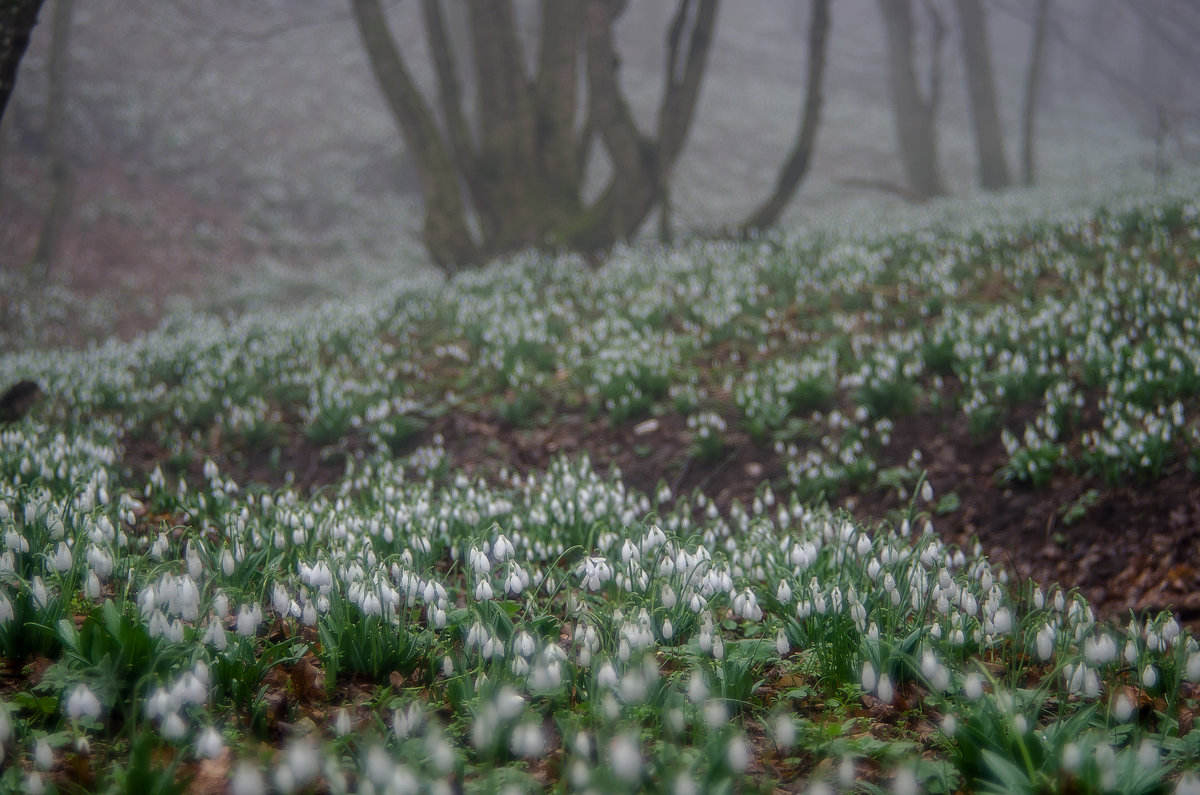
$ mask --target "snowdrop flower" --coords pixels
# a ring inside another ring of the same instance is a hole
[[[641,756],[636,737],[629,734],[621,734],[612,739],[609,748],[611,769],[616,777],[629,784],[635,784],[641,780]]]
[[[236,630],[239,635],[246,637],[252,637],[256,634],[257,628],[262,619],[261,610],[257,605],[244,604],[240,607],[236,622]]]
[[[1141,678],[1143,684],[1147,689],[1151,689],[1155,687],[1158,681],[1158,673],[1156,668],[1152,665],[1147,665],[1142,669]]]
[[[187,726],[177,712],[172,711],[167,714],[162,723],[162,732],[163,736],[172,741],[178,741],[187,733]]]
[[[877,687],[877,695],[880,700],[889,705],[892,703],[894,694],[893,687],[889,674],[885,672],[880,675]]]
[[[219,620],[214,617],[209,622],[203,638],[204,643],[213,647],[219,651],[223,651],[227,648],[228,642],[225,629]]]
[[[705,675],[700,669],[694,669],[690,675],[687,690],[689,700],[694,704],[698,705],[706,699],[708,695],[708,688]]]
[[[861,683],[862,687],[865,692],[874,692],[877,681],[876,672],[872,662],[867,661],[862,665],[861,678]]]
[[[222,571],[226,578],[232,577],[236,567],[235,559],[227,547],[222,550],[220,558],[220,566]]]
[[[511,747],[514,754],[532,759],[538,757],[543,753],[545,746],[545,741],[542,730],[541,725],[532,721],[525,721],[518,725],[513,731],[511,739]]]
[[[1200,650],[1189,655],[1186,665],[1186,673],[1188,680],[1194,683],[1200,682]]]
[[[956,717],[953,713],[949,713],[944,716],[942,723],[942,731],[948,738],[952,738],[955,736],[957,729],[957,721]]]
[[[1132,717],[1134,712],[1134,708],[1132,703],[1126,694],[1122,692],[1117,697],[1113,703],[1112,709],[1113,715],[1119,722],[1124,723],[1128,722]]]
[[[49,596],[48,591],[41,576],[33,576],[30,586],[31,590],[31,596],[35,607],[39,609],[45,609],[48,604]]]
[[[266,790],[266,782],[263,777],[263,773],[258,770],[258,765],[246,760],[241,760],[232,778],[229,779],[229,790],[232,795],[263,795]]]
[[[661,633],[664,640],[669,641],[673,638],[673,633],[674,629],[671,621],[668,617],[662,624]]]
[[[74,562],[70,549],[65,542],[59,542],[54,551],[47,559],[47,566],[52,570],[58,573],[64,573],[68,571],[72,568]]]
[[[94,570],[89,570],[84,587],[84,596],[90,600],[96,600],[101,594],[101,584],[99,578]]]
[[[4,593],[0,590],[0,625],[4,625],[13,619],[15,614],[12,603]]]
[[[423,714],[419,706],[414,703],[403,709],[398,709],[393,712],[392,729],[397,738],[405,739],[413,735],[423,722]]]
[[[515,549],[512,543],[504,534],[499,534],[493,546],[492,552],[497,562],[502,562],[511,558],[515,555]]]
[[[353,727],[352,721],[349,713],[344,707],[338,709],[336,715],[333,725],[335,736],[340,737],[345,736],[351,732]]]
[[[983,695],[983,684],[982,679],[979,674],[975,672],[970,672],[965,678],[963,688],[964,695],[970,700],[977,700]]]
[[[485,578],[480,578],[477,583],[474,594],[475,600],[480,602],[492,600],[494,595],[489,580]]]
[[[40,772],[33,771],[28,774],[25,780],[25,792],[29,795],[43,795],[45,789],[45,785]]]
[[[739,734],[730,738],[726,748],[726,761],[733,772],[739,774],[743,773],[749,765],[751,754],[751,750],[744,736]]]
[[[91,720],[98,720],[101,713],[101,706],[97,698],[86,684],[80,684],[73,689],[68,697],[66,705],[68,715],[72,721],[78,721],[84,718]]]
[[[782,658],[790,652],[790,645],[783,629],[782,628],[777,632],[776,643],[776,647],[777,651]]]
[[[610,661],[605,661],[601,667],[597,675],[597,684],[601,687],[612,689],[616,687],[618,682],[618,678],[615,670]]]
[[[224,744],[220,733],[215,728],[210,726],[201,735],[198,739],[196,745],[197,754],[206,758],[215,758],[221,755],[224,750]]]

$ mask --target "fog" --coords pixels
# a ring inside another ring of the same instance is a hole
[[[347,4],[325,0],[202,1],[87,0],[75,6],[67,51],[63,146],[73,194],[53,262],[31,275],[84,295],[116,297],[112,329],[123,334],[154,322],[175,297],[197,299],[265,272],[297,278],[312,292],[325,279],[430,267],[421,245],[421,198],[416,168],[376,83]],[[1056,0],[1047,34],[1036,125],[1037,183],[1042,186],[1081,184],[1118,175],[1149,180],[1195,164],[1200,150],[1200,9],[1183,0]],[[769,192],[796,134],[803,99],[810,3],[793,0],[747,0],[722,4],[693,124],[670,181],[675,236],[712,234],[735,224]],[[778,226],[784,229],[816,216],[850,221],[865,203],[903,206],[906,178],[897,149],[884,31],[877,0],[834,1],[823,109],[810,171]],[[27,272],[54,191],[47,131],[53,0],[44,7],[0,130],[0,269]],[[930,83],[933,7],[946,26],[939,59],[940,103],[936,118],[939,165],[951,202],[976,192],[976,154],[954,3],[915,4],[917,77]],[[615,30],[622,89],[642,130],[653,129],[664,82],[665,37],[676,7],[666,0],[631,2]],[[1004,146],[1015,175],[1036,0],[985,1]],[[426,97],[435,94],[435,79],[418,3],[388,3],[389,24],[404,58]],[[538,3],[516,3],[522,49],[531,67],[537,55]],[[470,75],[469,41],[453,34],[469,119],[478,116]],[[588,162],[593,195],[606,176],[606,158],[596,154]],[[461,0],[445,3],[452,31],[465,24]],[[641,226],[640,237],[656,236],[653,218]]]

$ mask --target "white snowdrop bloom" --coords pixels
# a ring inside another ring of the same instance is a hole
[[[68,571],[72,568],[74,563],[72,554],[69,546],[64,542],[59,542],[55,548],[54,552],[47,558],[47,564],[48,568],[57,573],[64,573]]]
[[[790,646],[786,634],[782,628],[778,630],[776,640],[776,650],[782,658],[790,652]]]
[[[731,737],[726,747],[726,761],[733,773],[742,774],[748,766],[751,758],[751,750],[745,736],[738,734]]]
[[[795,721],[790,714],[779,714],[773,723],[773,730],[775,742],[783,749],[790,749],[795,743],[797,734]]]
[[[786,604],[790,603],[793,593],[791,587],[787,581],[781,579],[777,588],[776,596],[779,602]]]
[[[729,719],[729,712],[723,699],[716,697],[708,699],[704,704],[703,711],[705,723],[711,731],[717,731],[724,726]]]
[[[213,647],[220,651],[227,649],[228,642],[225,629],[220,621],[214,617],[209,622],[203,638],[204,643]]]
[[[303,739],[293,742],[287,749],[285,763],[291,774],[296,785],[303,788],[315,780],[319,772],[320,755],[311,739]]]
[[[492,554],[497,562],[502,562],[512,558],[515,554],[515,548],[505,534],[498,535],[492,548]]]
[[[532,657],[536,650],[536,644],[532,636],[527,632],[523,630],[516,636],[514,643],[514,649],[521,655],[527,658]]]
[[[1140,657],[1139,651],[1134,641],[1131,640],[1127,642],[1124,651],[1124,657],[1127,663],[1132,666],[1136,666]]]
[[[178,708],[186,704],[204,704],[208,699],[207,689],[198,677],[191,671],[185,671],[170,689],[172,704]]]
[[[111,576],[115,566],[112,556],[104,549],[94,544],[89,546],[87,553],[87,561],[93,572],[101,579],[106,579]]]
[[[1006,635],[1010,633],[1012,628],[1012,614],[1008,607],[1000,607],[991,620],[993,633],[999,635]]]
[[[601,687],[613,689],[617,686],[618,681],[618,677],[611,661],[605,661],[597,673],[597,684]]]
[[[519,694],[512,687],[505,685],[495,697],[495,705],[497,713],[502,720],[510,720],[518,716],[525,706],[525,699]]]
[[[1013,718],[1014,731],[1018,735],[1025,735],[1028,730],[1028,720],[1024,714],[1016,714]]]
[[[236,630],[239,635],[246,637],[252,637],[256,634],[258,626],[262,621],[261,610],[257,605],[244,604],[240,607],[236,622]]]
[[[397,738],[405,739],[413,735],[418,728],[422,725],[424,718],[423,712],[418,704],[414,703],[403,709],[398,709],[393,712],[392,725],[393,732]]]
[[[971,672],[964,678],[963,691],[964,695],[970,700],[978,700],[983,694],[983,682],[981,676],[976,672]]]
[[[640,561],[640,552],[630,539],[626,538],[621,548],[620,555],[622,562],[627,564],[631,561]]]
[[[344,708],[338,708],[333,726],[335,735],[339,737],[345,736],[351,732],[353,727],[351,718],[349,712]]]
[[[1176,785],[1175,791],[1175,795],[1200,795],[1200,775],[1192,772],[1186,772],[1181,776]]]
[[[661,587],[659,596],[660,602],[667,610],[673,609],[677,603],[677,596],[675,592],[671,587],[669,583],[664,583]]]
[[[1172,646],[1180,636],[1181,628],[1177,620],[1173,616],[1163,625],[1162,632],[1162,638],[1165,643]]]
[[[49,601],[49,594],[42,577],[34,575],[32,578],[30,586],[31,596],[34,606],[38,609],[45,609]]]
[[[220,567],[224,576],[228,578],[232,576],[236,568],[236,563],[232,554],[228,548],[223,548],[220,558]]]
[[[724,644],[723,637],[717,633],[713,638],[712,645],[712,653],[715,660],[722,660],[724,656]]]
[[[877,686],[877,697],[886,704],[891,704],[893,700],[894,692],[889,673],[884,673],[880,674]]]
[[[865,692],[872,692],[875,690],[877,679],[875,668],[871,661],[865,661],[862,667],[860,680],[862,687]]]
[[[522,591],[525,585],[524,579],[520,576],[521,572],[519,567],[513,566],[509,571],[508,575],[505,580],[504,587],[506,593],[510,593],[514,595],[519,595]]]
[[[165,717],[162,722],[161,731],[164,737],[173,742],[181,739],[186,735],[187,727],[183,720],[177,712],[171,711]]]
[[[1186,663],[1186,675],[1188,680],[1194,683],[1200,682],[1200,651],[1190,653]]]
[[[101,712],[101,706],[96,696],[86,684],[81,684],[72,689],[66,703],[67,713],[71,720],[76,721],[85,718],[92,720],[99,719]]]
[[[1134,713],[1134,705],[1125,693],[1121,692],[1114,701],[1112,707],[1112,714],[1119,722],[1124,723],[1128,722],[1132,717]]]
[[[859,557],[864,557],[869,554],[872,548],[872,543],[870,538],[864,533],[860,533],[856,545],[856,551]]]
[[[84,590],[85,597],[91,600],[98,599],[102,591],[102,587],[99,578],[94,570],[89,570],[87,577],[85,581]]]
[[[2,592],[0,592],[0,625],[6,624],[13,619],[15,614],[13,606],[7,596]]]
[[[472,546],[468,554],[468,564],[475,574],[480,575],[491,571],[491,562],[486,553]]]
[[[932,501],[934,497],[934,492],[930,481],[926,479],[921,488],[920,495],[923,501],[927,503]]]
[[[222,591],[218,591],[212,601],[212,610],[221,621],[228,617],[229,613],[229,600],[226,594]]]
[[[1149,689],[1155,687],[1158,682],[1158,673],[1156,668],[1152,665],[1147,665],[1142,669],[1141,676],[1141,680],[1144,686]]]
[[[674,630],[671,620],[668,618],[663,621],[661,629],[663,639],[669,641],[673,638]]]
[[[540,724],[532,721],[524,721],[515,727],[510,739],[511,748],[514,754],[531,759],[539,757],[545,751],[545,738]]]
[[[215,758],[220,755],[224,750],[224,743],[220,733],[215,728],[210,726],[199,737],[196,744],[196,750],[199,755],[206,758]]]
[[[383,606],[382,599],[376,591],[364,589],[360,608],[365,616],[382,616],[383,612]]]
[[[942,730],[945,735],[950,738],[954,737],[957,731],[957,718],[953,713],[949,713],[944,716],[942,723]]]
[[[641,768],[642,763],[640,749],[635,735],[627,734],[620,734],[613,738],[609,746],[609,754],[611,770],[617,778],[629,784],[634,784],[640,781],[642,773]]]

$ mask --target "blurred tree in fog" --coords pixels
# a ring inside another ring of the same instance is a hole
[[[993,75],[991,49],[989,43],[984,9],[982,0],[956,0],[967,79],[967,85],[976,144],[979,184],[986,190],[997,190],[1008,186],[1010,181]]]
[[[936,116],[940,99],[940,55],[945,33],[945,25],[940,13],[932,3],[924,4],[932,20],[933,35],[929,48],[931,62],[928,68],[929,82],[923,91],[918,81],[916,59],[916,29],[912,0],[878,0],[886,34],[889,82],[900,151],[910,189],[923,199],[943,194],[945,190],[938,168],[936,129]]]
[[[49,62],[47,107],[45,129],[48,163],[52,186],[52,196],[43,221],[36,248],[31,265],[47,274],[53,268],[59,243],[72,204],[75,182],[68,163],[66,148],[66,112],[68,76],[69,38],[75,0],[55,0],[52,28],[52,42]]]
[[[422,11],[438,85],[435,109],[420,92],[391,33],[379,0],[350,0],[373,71],[418,168],[425,204],[424,241],[434,261],[447,270],[482,262],[498,254],[531,246],[565,247],[585,251],[598,251],[635,234],[653,208],[663,200],[673,167],[687,138],[700,92],[718,8],[718,0],[680,0],[667,35],[667,74],[653,136],[639,129],[617,79],[618,63],[613,27],[627,5],[626,0],[542,0],[534,74],[528,73],[512,0],[470,0],[466,7],[477,100],[477,118],[469,124],[462,95],[461,54],[455,52],[440,0],[422,0]],[[589,161],[601,148],[609,163],[607,182],[592,201],[584,195]]]
[[[0,0],[0,118],[2,118],[10,96],[15,85],[19,64],[28,46],[31,33],[36,23],[43,0]]]
[[[814,0],[809,25],[808,56],[805,99],[797,138],[781,169],[773,192],[742,224],[743,233],[763,230],[775,223],[795,193],[807,172],[816,142],[816,135],[820,120],[823,77],[825,71],[830,23],[830,0]]]

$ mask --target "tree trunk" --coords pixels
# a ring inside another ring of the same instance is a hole
[[[889,78],[895,120],[901,155],[911,188],[919,194],[928,197],[940,195],[945,192],[937,166],[934,114],[935,104],[932,93],[929,97],[923,97],[918,85],[914,63],[914,31],[911,0],[878,0],[885,25],[888,52]],[[930,84],[936,85],[936,74]]]
[[[640,131],[619,86],[613,28],[626,0],[542,0],[536,75],[528,76],[512,0],[469,0],[467,6],[478,113],[473,129],[463,106],[460,59],[456,57],[440,0],[421,0],[437,83],[436,112],[418,91],[389,32],[379,0],[350,0],[372,68],[420,171],[425,202],[426,243],[438,264],[477,262],[527,246],[568,247],[586,251],[602,250],[633,235],[665,194],[662,189],[686,140],[700,92],[719,0],[681,0],[669,47],[673,50],[654,138]],[[594,143],[604,147],[612,163],[612,176],[596,201],[586,206],[583,195],[588,150]],[[576,130],[576,114],[582,104],[586,116],[582,132]],[[478,221],[478,242],[468,232],[468,217]]]
[[[1039,89],[1041,85],[1046,36],[1049,19],[1051,0],[1038,0],[1034,21],[1029,64],[1027,71],[1023,104],[1021,157],[1022,183],[1028,187],[1035,184],[1035,124]]]
[[[966,66],[968,91],[975,135],[980,185],[986,190],[997,190],[1007,187],[1010,182],[1001,124],[997,107],[996,92],[984,10],[980,0],[956,0],[960,24],[964,61]]]
[[[362,41],[378,84],[413,155],[420,179],[425,208],[423,239],[435,263],[449,272],[476,261],[478,253],[466,223],[466,216],[454,163],[442,142],[432,114],[412,80],[389,31],[379,0],[350,0]]]
[[[776,222],[806,176],[815,145],[821,110],[823,77],[827,58],[827,47],[830,24],[830,0],[814,0],[808,35],[808,57],[805,100],[797,139],[780,172],[773,193],[742,223],[742,235],[765,229]]]
[[[43,0],[0,0],[0,118],[2,118],[10,96],[14,88],[20,61],[27,49],[32,31],[35,26]]]
[[[65,140],[70,26],[74,8],[74,0],[56,0],[52,22],[52,42],[49,62],[46,136],[49,167],[53,189],[52,199],[44,219],[31,265],[49,275],[56,263],[58,246],[68,218],[74,195],[74,179],[69,166]]]

